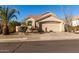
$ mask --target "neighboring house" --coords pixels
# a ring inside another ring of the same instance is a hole
[[[37,16],[30,16],[26,18],[26,23],[29,29],[35,29],[40,31],[49,32],[63,32],[64,30],[64,21],[58,18],[55,14],[48,12],[41,15]]]
[[[72,26],[79,26],[79,16],[74,16],[72,22]]]

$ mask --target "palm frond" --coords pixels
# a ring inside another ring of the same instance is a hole
[[[14,14],[15,16],[16,17],[15,13],[16,14],[17,12],[19,15],[19,12],[15,9],[11,9],[10,11],[9,9],[8,17],[9,21],[12,17],[13,19]]]
[[[17,20],[17,16],[16,15],[12,15],[9,19],[11,20],[12,18],[16,18]]]

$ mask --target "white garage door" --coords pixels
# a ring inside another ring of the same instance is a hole
[[[60,32],[61,30],[61,24],[59,23],[43,23],[42,25],[42,29],[43,31],[47,31],[50,32],[51,31],[56,32]]]

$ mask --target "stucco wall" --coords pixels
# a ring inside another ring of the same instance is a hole
[[[58,32],[63,32],[64,31],[64,27],[62,23],[58,23],[50,22],[52,23],[47,22],[49,23],[43,23],[42,25],[42,29],[45,33],[45,31],[51,32],[49,31]]]
[[[61,32],[65,31],[64,30],[64,21],[52,16],[47,18],[46,18],[40,21],[38,21],[42,23],[42,29],[45,31],[46,26],[47,27],[47,31],[48,31]],[[45,22],[47,23],[44,23]]]
[[[40,22],[42,26],[42,30],[46,31],[46,27],[48,32],[50,31],[59,32],[65,31],[64,30],[64,22],[61,20],[55,17],[51,16],[51,17],[46,18],[37,22],[36,21],[36,26],[40,27],[39,24]],[[35,19],[31,18],[30,18],[26,20],[26,24],[29,22],[27,21],[32,21],[32,26],[30,27],[35,27]],[[44,23],[45,22],[47,23]],[[29,26],[28,25],[28,27],[29,27]]]
[[[16,26],[16,32],[19,32],[20,26]]]
[[[32,21],[32,26],[28,26],[28,28],[35,27],[35,19],[31,18],[30,18],[26,20],[26,24],[28,25],[28,22],[31,21]]]

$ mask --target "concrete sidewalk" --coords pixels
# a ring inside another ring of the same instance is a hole
[[[65,33],[61,32],[63,33],[50,33],[38,34],[39,33],[35,34],[33,33],[23,37],[13,38],[4,39],[0,39],[0,42],[20,42],[33,41],[40,41],[53,40],[79,40],[79,34],[67,33]]]

